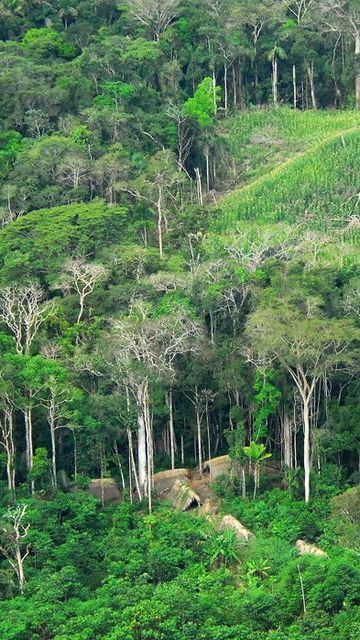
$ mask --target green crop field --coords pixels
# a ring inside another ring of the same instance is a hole
[[[307,219],[309,228],[322,229],[333,227],[342,227],[349,222],[353,222],[358,213],[360,184],[360,132],[357,128],[358,116],[352,113],[315,113],[295,114],[286,109],[282,110],[264,112],[265,122],[277,123],[276,133],[283,132],[283,150],[287,150],[289,154],[287,159],[266,171],[266,164],[260,164],[261,157],[254,153],[254,163],[258,162],[257,170],[261,175],[243,186],[224,196],[218,203],[220,212],[213,224],[213,230],[220,233],[227,232],[241,221],[252,221],[259,223],[294,222]],[[247,138],[255,135],[262,112],[256,111],[251,122],[251,114],[246,114],[247,128]],[[238,157],[246,152],[246,144],[242,147],[239,142]],[[273,160],[278,153],[273,144]],[[291,139],[295,146],[291,149]]]
[[[241,112],[225,121],[222,128],[223,134],[227,141],[229,149],[242,184],[266,174],[275,166],[312,147],[316,144],[325,142],[328,138],[355,127],[360,126],[360,114],[355,111],[295,111],[287,107],[277,108],[259,108]]]

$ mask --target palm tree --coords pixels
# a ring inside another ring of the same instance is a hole
[[[275,42],[275,44],[268,53],[267,58],[272,64],[272,84],[273,102],[276,107],[278,103],[278,63],[279,59],[283,61],[286,57],[286,53],[283,48],[279,46]]]
[[[254,479],[254,486],[253,499],[255,499],[257,490],[259,488],[260,474],[260,465],[262,461],[271,457],[271,453],[266,452],[266,448],[264,444],[257,443],[252,441],[249,446],[243,447],[244,454],[254,463],[253,473]]]

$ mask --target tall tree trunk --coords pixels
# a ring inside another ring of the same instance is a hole
[[[237,107],[237,90],[236,81],[237,83],[236,76],[236,71],[235,62],[233,62],[232,67],[232,72],[233,92],[233,103],[234,111]]]
[[[310,90],[312,107],[313,109],[317,109],[317,104],[315,87],[314,78],[314,62],[312,61],[311,63],[307,62],[306,65],[307,72],[310,85]]]
[[[173,407],[173,393],[171,387],[167,396],[168,405],[169,409],[169,427],[170,445],[171,467],[173,469],[175,469],[175,457],[176,445],[174,428]]]
[[[0,444],[4,449],[6,456],[6,469],[8,489],[11,496],[12,501],[16,502],[16,488],[15,465],[15,454],[14,435],[13,414],[13,410],[11,406],[4,408],[3,420],[1,421],[0,438]]]
[[[356,108],[359,109],[360,107],[360,31],[357,31],[355,38],[355,86]]]
[[[139,499],[142,500],[142,495],[138,476],[135,461],[133,447],[132,434],[131,430],[127,430],[128,441],[129,451],[129,476],[130,480],[131,502],[132,500],[132,489],[131,476],[133,475],[134,480]]]
[[[100,465],[100,475],[101,495],[101,503],[103,509],[105,505],[104,479],[104,455],[103,444],[101,443],[99,451]]]
[[[16,562],[16,571],[18,579],[20,592],[23,596],[25,584],[26,581],[25,578],[23,563],[23,559],[21,554],[21,550],[19,546],[16,546],[15,556]]]
[[[162,227],[163,222],[162,201],[162,189],[160,185],[158,188],[157,215],[158,214],[157,224],[158,236],[159,254],[161,259],[163,256],[163,250]]]
[[[118,467],[121,479],[122,487],[124,493],[126,488],[124,475],[118,448],[117,441],[115,438],[113,443],[114,451]]]
[[[305,486],[305,502],[308,503],[310,499],[310,483],[311,461],[310,463],[311,455],[310,428],[310,424],[309,405],[310,397],[303,400],[303,415],[304,437],[304,464]]]
[[[32,414],[32,408],[30,404],[28,404],[23,411],[24,416],[25,428],[26,450],[26,459],[27,469],[28,473],[31,473],[33,466],[33,453]],[[34,480],[30,480],[31,493],[34,493]],[[28,395],[28,399],[30,399],[30,395]]]
[[[297,108],[297,88],[296,71],[296,67],[294,64],[292,68],[293,76],[292,74],[293,80],[293,102],[294,110],[298,109]]]
[[[84,296],[82,295],[80,295],[80,301],[79,299],[80,306],[78,315],[77,319],[77,323],[80,323],[81,320],[83,315],[84,309]]]
[[[144,397],[144,418],[146,438],[146,450],[147,472],[147,486],[146,490],[148,499],[148,508],[150,514],[152,511],[152,491],[153,469],[153,446],[152,425],[152,421],[150,415],[150,411],[148,389],[147,385],[146,390]]]
[[[57,488],[57,472],[56,449],[56,427],[55,422],[54,411],[53,407],[50,407],[49,414],[49,421],[51,444],[51,457],[52,479],[52,485],[54,490],[58,489]]]
[[[292,426],[291,421],[289,417],[286,412],[283,413],[281,424],[282,422],[282,428],[283,432],[282,434],[282,438],[284,445],[284,462],[285,466],[291,469],[293,468],[293,454],[292,447],[293,443],[292,436]]]
[[[210,160],[209,156],[210,154],[208,145],[205,145],[204,149],[204,153],[206,164],[206,176],[207,192],[211,191],[210,190]]]
[[[71,429],[73,437],[73,442],[74,442],[73,446],[74,466],[74,479],[76,483],[76,481],[78,476],[78,472],[77,453],[77,438],[76,434],[75,429]]]
[[[198,167],[196,168],[195,169],[196,182],[197,188],[197,195],[198,203],[201,205],[203,205],[203,196],[202,189],[201,176],[199,168]]]
[[[225,115],[227,115],[228,111],[228,68],[225,62],[224,67],[224,105]]]
[[[197,434],[197,440],[198,462],[199,473],[201,477],[202,475],[203,460],[202,455],[202,444],[201,421],[201,415],[200,411],[199,400],[198,390],[196,387],[195,396],[195,410],[196,414]]]
[[[278,104],[278,60],[276,55],[274,55],[272,59],[272,84],[273,102],[276,107]]]
[[[147,491],[147,466],[146,443],[146,430],[144,417],[142,409],[142,406],[140,406],[138,416],[138,465],[139,483],[140,491],[142,496],[146,495]]]
[[[217,111],[216,89],[216,79],[215,68],[213,65],[212,73],[212,77],[213,81],[212,86],[213,84],[213,107],[214,115],[216,115]]]
[[[208,450],[208,458],[210,461],[211,457],[211,444],[210,427],[209,412],[208,399],[206,399],[206,424],[207,430]]]
[[[241,469],[241,484],[242,498],[245,499],[246,497],[246,479],[245,468],[242,464]]]

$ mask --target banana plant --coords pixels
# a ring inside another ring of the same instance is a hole
[[[271,457],[272,454],[267,452],[264,444],[252,441],[249,446],[245,446],[243,449],[245,455],[254,463],[253,468],[254,486],[253,499],[257,498],[256,497],[257,489],[259,488],[260,478],[260,466],[262,461]]]

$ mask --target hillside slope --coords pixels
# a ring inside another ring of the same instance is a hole
[[[254,221],[258,224],[282,222],[290,223],[307,218],[309,228],[321,230],[331,227],[341,227],[350,222],[354,223],[358,210],[358,194],[360,190],[359,154],[360,150],[360,129],[355,125],[325,133],[321,133],[309,143],[310,137],[301,139],[306,148],[289,157],[281,163],[266,172],[264,165],[258,165],[258,171],[261,175],[244,186],[229,193],[217,202],[220,212],[213,224],[213,231],[220,233],[229,232],[231,228],[235,229],[242,221]],[[323,121],[335,129],[335,125],[340,124],[335,116],[332,121],[326,113]]]

